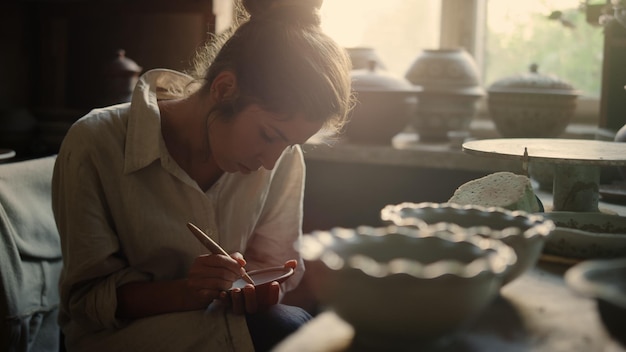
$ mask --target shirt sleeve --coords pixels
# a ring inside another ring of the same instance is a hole
[[[124,256],[108,209],[106,197],[100,178],[108,176],[99,171],[89,144],[89,134],[77,127],[70,130],[65,139],[56,161],[53,177],[52,196],[53,210],[61,238],[64,266],[59,286],[61,298],[60,324],[69,319],[96,329],[119,327],[124,323],[115,317],[117,306],[116,291],[119,286],[132,281],[146,281],[150,279],[148,275],[130,268]]]
[[[299,146],[294,146],[284,152],[274,170],[268,192],[262,212],[245,254],[246,260],[250,262],[251,268],[283,265],[285,261],[293,259],[299,261],[293,276],[283,284],[283,291],[286,292],[296,287],[304,274],[304,264],[299,251],[299,247],[302,234],[303,204],[305,173],[305,165],[302,151]]]

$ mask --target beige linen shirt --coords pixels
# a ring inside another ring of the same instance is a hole
[[[300,147],[287,148],[272,171],[261,169],[249,175],[225,173],[206,193],[181,169],[168,153],[162,137],[157,101],[171,84],[186,84],[191,78],[178,72],[167,70],[152,70],[143,75],[135,88],[131,102],[94,110],[74,124],[66,136],[57,158],[53,179],[53,208],[61,237],[64,266],[60,283],[61,307],[59,319],[69,347],[79,350],[127,350],[134,342],[137,348],[155,350],[198,350],[243,351],[253,350],[244,317],[213,307],[204,311],[167,314],[127,322],[116,319],[116,288],[128,282],[185,278],[195,257],[208,252],[184,225],[191,221],[205,231],[216,234],[214,239],[229,252],[239,251],[245,255],[248,270],[281,264],[290,259],[298,259],[297,273],[284,284],[285,291],[294,288],[302,277],[304,266],[298,251],[302,221],[302,204],[305,169]]]

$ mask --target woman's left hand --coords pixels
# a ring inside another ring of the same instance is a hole
[[[236,288],[232,289],[228,292],[222,292],[220,297],[223,302],[231,307],[235,314],[252,314],[266,309],[278,303],[280,299],[280,284],[274,281],[269,284],[256,287],[250,284],[248,284],[242,288]],[[297,262],[296,260],[289,260],[283,265],[287,268],[295,269]]]

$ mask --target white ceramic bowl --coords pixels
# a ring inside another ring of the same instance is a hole
[[[579,212],[556,211],[544,213],[544,216],[556,223],[556,228],[546,243],[544,249],[546,253],[577,259],[596,259],[622,257],[626,257],[626,217],[596,212]]]
[[[462,205],[451,203],[414,203],[406,202],[395,205],[389,205],[381,210],[381,217],[383,221],[403,226],[413,226],[422,227],[439,223],[451,223],[466,228],[470,228],[479,235],[500,240],[513,248],[517,256],[517,263],[505,276],[503,284],[511,282],[537,263],[547,239],[555,227],[554,223],[540,215],[519,211],[512,211],[497,207],[485,207],[473,205]]]
[[[311,272],[312,286],[319,301],[336,312],[341,317],[355,328],[355,341],[383,342],[387,349],[395,345],[404,347],[436,340],[469,324],[498,294],[503,276],[515,262],[516,257],[513,250],[499,241],[482,238],[456,226],[447,225],[424,229],[391,226],[378,228],[360,227],[356,229],[336,228],[329,231],[317,231],[304,237],[302,252]]]
[[[294,274],[294,270],[292,268],[281,266],[276,266],[267,268],[249,271],[247,273],[253,281],[254,285],[257,289],[262,288],[268,286],[275,281],[279,283],[283,283]],[[241,278],[233,282],[231,289],[237,288],[241,288],[245,287],[249,283]]]
[[[600,316],[606,328],[613,337],[620,341],[621,344],[626,347],[626,307],[626,257],[621,258],[588,260],[575,265],[566,272],[565,277],[567,284],[574,290],[580,294],[588,297],[596,299]]]

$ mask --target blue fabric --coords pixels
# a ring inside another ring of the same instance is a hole
[[[254,314],[247,314],[246,319],[250,333],[256,352],[270,351],[273,347],[286,337],[290,335],[307,322],[312,319],[312,316],[302,308],[280,304],[277,304],[265,311]]]
[[[0,165],[0,351],[58,351],[60,330],[57,323],[59,296],[57,287],[62,265],[59,237],[51,207],[51,179],[55,156]]]

